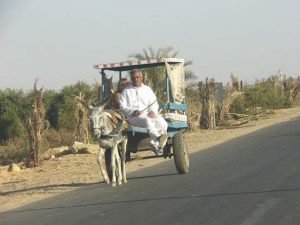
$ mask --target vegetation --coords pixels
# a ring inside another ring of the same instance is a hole
[[[266,79],[258,80],[253,84],[244,85],[243,91],[244,95],[239,97],[234,101],[232,105],[231,110],[237,113],[246,113],[251,115],[255,115],[268,112],[275,109],[286,108],[291,107],[293,103],[286,95],[284,92],[283,83],[279,75],[273,75]]]
[[[29,117],[34,105],[34,90],[27,93],[21,90],[5,89],[7,90],[0,90],[0,164],[4,164],[13,162],[24,161],[29,153],[30,145],[29,141],[30,133],[28,129]],[[46,141],[45,145],[48,147],[57,147],[63,145],[69,145],[74,143],[76,134],[76,111],[77,103],[75,98],[80,92],[84,94],[88,100],[97,94],[97,86],[91,86],[83,82],[77,82],[76,84],[67,86],[59,91],[49,90],[43,91],[43,101],[45,113],[45,120],[49,122],[49,128],[45,131],[44,136]]]
[[[185,78],[192,84],[186,86],[186,100],[189,106],[187,112],[191,129],[199,129],[200,126],[206,129],[213,129],[220,124],[221,119],[225,125],[229,114],[235,113],[238,114],[256,115],[269,112],[275,109],[291,107],[295,103],[299,102],[300,79],[275,74],[265,79],[258,80],[253,84],[244,84],[240,83],[240,88],[235,89],[233,84],[224,88],[222,83],[218,83],[211,79],[207,79],[203,82],[198,83],[191,79],[195,77],[192,71],[186,70]],[[75,98],[78,96],[86,100],[94,98],[98,96],[99,101],[99,85],[92,86],[80,81],[74,84],[63,87],[61,91],[49,90],[43,91],[43,97],[42,102],[44,108],[40,114],[49,124],[49,128],[45,130],[44,135],[47,148],[73,144],[75,140],[83,140],[87,143],[89,133],[87,129],[88,123],[86,112],[83,112]],[[0,165],[24,160],[28,155],[32,144],[29,140],[30,134],[30,130],[28,130],[29,118],[32,114],[34,103],[35,90],[26,93],[22,90],[6,89],[0,91]],[[144,72],[148,77],[148,82],[156,92],[160,102],[164,102],[165,80],[161,74],[166,73],[162,67],[157,69],[145,69]],[[158,59],[166,57],[177,57],[178,52],[174,52],[172,47],[162,48],[155,51],[151,47],[148,49],[143,49],[142,53],[131,54],[130,57],[138,60],[153,59]],[[85,121],[85,127],[78,126],[79,121]],[[191,65],[191,61],[186,61],[185,66]],[[207,112],[208,117],[203,114]]]

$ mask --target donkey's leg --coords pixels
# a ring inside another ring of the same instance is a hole
[[[115,163],[116,159],[116,155],[115,153],[117,150],[118,152],[117,147],[114,143],[113,149],[112,147],[111,158],[112,174],[112,186],[115,187],[116,185],[116,161]]]
[[[109,178],[107,174],[106,168],[104,164],[103,166],[103,156],[105,152],[105,149],[100,147],[99,145],[99,153],[97,161],[100,168],[100,170],[102,174],[104,181],[108,184],[110,183]]]
[[[123,182],[126,183],[127,183],[126,170],[126,162],[125,164],[126,158],[126,153],[127,141],[128,141],[126,137],[120,144],[121,146],[120,145],[121,149],[121,160],[122,172]]]
[[[117,176],[117,181],[118,185],[122,185],[123,176],[122,175],[122,168],[121,161],[118,149],[118,144],[116,144],[116,151],[114,152],[115,156],[116,166],[118,177]]]

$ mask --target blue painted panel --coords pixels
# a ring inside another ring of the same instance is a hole
[[[188,123],[187,122],[183,122],[177,121],[175,122],[168,122],[168,128],[188,128]]]
[[[159,105],[160,109],[164,109],[175,110],[181,110],[185,111],[187,109],[187,105],[185,104],[169,103],[167,104],[161,104]]]
[[[169,109],[174,110],[186,110],[187,109],[187,105],[185,104],[179,104],[173,103],[169,103]]]

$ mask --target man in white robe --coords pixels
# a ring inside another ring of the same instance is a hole
[[[130,124],[137,127],[147,128],[149,131],[150,139],[151,139],[150,143],[154,151],[157,155],[161,155],[162,153],[160,149],[164,145],[167,138],[167,127],[168,125],[164,118],[158,114],[159,105],[158,104],[157,99],[151,88],[148,86],[143,84],[143,76],[140,70],[132,70],[131,73],[131,78],[132,84],[126,87],[123,91],[120,101],[120,109],[126,116]],[[163,139],[159,143],[158,138],[163,135]]]

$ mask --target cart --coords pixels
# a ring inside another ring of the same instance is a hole
[[[174,157],[175,166],[178,173],[185,174],[189,172],[190,165],[189,162],[189,155],[188,148],[184,133],[188,127],[188,122],[186,113],[187,107],[186,100],[184,94],[184,59],[170,58],[164,58],[162,59],[152,59],[141,61],[130,61],[118,63],[100,64],[95,65],[94,68],[99,70],[101,76],[102,90],[102,95],[105,99],[110,92],[110,91],[106,81],[108,77],[106,73],[108,71],[114,71],[114,76],[118,75],[118,79],[121,79],[125,72],[135,69],[141,69],[142,72],[150,68],[162,68],[165,74],[161,74],[161,76],[166,76],[165,83],[165,88],[166,102],[159,102],[160,111],[164,112],[164,116],[168,124],[168,131],[167,129],[168,138],[167,142],[163,149],[163,156],[165,159]],[[127,129],[128,140],[126,157],[129,161],[131,158],[130,154],[140,151],[151,150],[151,146],[149,144],[149,137],[147,129],[138,127],[129,126]],[[106,161],[109,162],[108,156],[106,156]],[[158,158],[162,156],[154,156]]]

